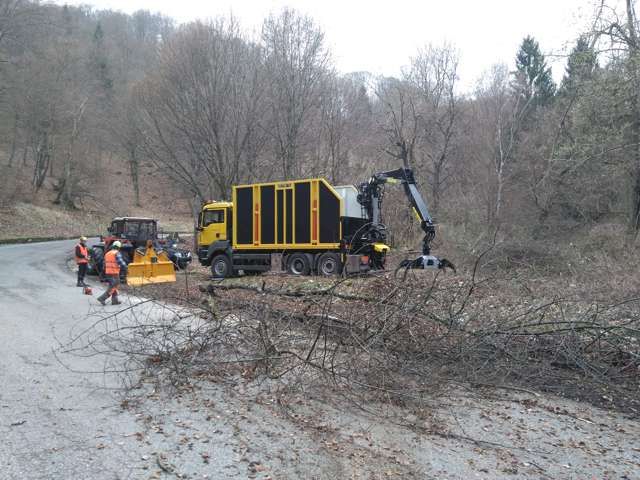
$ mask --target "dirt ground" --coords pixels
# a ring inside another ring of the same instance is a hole
[[[104,234],[114,215],[99,211],[70,211],[46,205],[36,205],[24,203],[19,203],[8,207],[0,208],[0,241],[22,239],[23,241],[43,239],[73,238],[81,235],[92,236]],[[158,219],[160,227],[165,231],[170,232],[174,231],[187,232],[194,228],[188,214],[174,214],[163,212],[153,212],[149,210],[140,211],[131,208],[129,215],[147,216]]]
[[[284,385],[267,381],[246,380],[241,377],[226,377],[199,382],[194,388],[169,397],[154,393],[144,396],[141,402],[127,407],[139,417],[140,432],[135,434],[139,442],[154,445],[156,456],[148,459],[148,478],[211,478],[314,479],[356,478],[371,479],[405,478],[426,479],[635,479],[640,471],[640,424],[621,415],[556,397],[500,391],[471,392],[455,388],[418,410],[374,402],[357,403],[326,390],[314,389],[292,395]]]
[[[140,174],[140,207],[135,205],[135,198],[127,164],[123,159],[116,156],[102,159],[100,164],[86,165],[87,170],[83,175],[81,186],[87,192],[73,210],[54,204],[56,197],[56,180],[50,177],[37,192],[31,184],[31,168],[5,168],[0,179],[0,240],[73,238],[80,235],[91,236],[105,233],[111,218],[115,216],[146,216],[158,219],[162,228],[166,231],[189,232],[193,230],[193,220],[188,201],[174,183],[150,164],[142,164]]]

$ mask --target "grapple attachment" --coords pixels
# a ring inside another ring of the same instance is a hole
[[[128,265],[127,278],[127,284],[133,286],[138,286],[157,283],[175,282],[176,278],[174,264],[169,259],[167,255],[164,251],[156,251],[152,241],[148,241],[145,248],[139,248],[135,250],[133,261]]]
[[[395,271],[395,276],[401,268],[406,270],[404,274],[406,276],[408,269],[424,269],[445,270],[448,268],[456,272],[456,268],[449,260],[431,255],[422,255],[412,260],[407,259],[403,260],[398,266]]]

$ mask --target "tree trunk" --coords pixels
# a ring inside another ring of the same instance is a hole
[[[18,126],[19,116],[16,111],[14,119],[13,136],[12,141],[11,148],[8,161],[8,167],[13,167],[13,162],[17,148]]]
[[[502,170],[499,170],[497,176],[497,184],[496,191],[495,208],[493,222],[493,228],[497,227],[500,222],[501,211],[503,196],[503,191],[504,181],[502,173]]]
[[[50,146],[48,133],[44,131],[41,136],[36,147],[35,162],[34,169],[33,182],[32,182],[37,192],[42,187],[46,178],[50,162]]]
[[[432,198],[431,204],[432,216],[435,218],[437,218],[439,210],[440,204],[441,182],[442,174],[441,168],[442,170],[443,164],[440,162],[436,162],[434,166],[433,173]]]
[[[632,117],[631,124],[630,140],[631,148],[631,173],[632,177],[631,202],[631,207],[628,228],[629,240],[634,241],[637,236],[640,229],[640,71],[640,44],[636,28],[632,0],[626,0],[628,39],[629,55],[628,64],[628,68],[632,85],[630,103]]]
[[[503,145],[502,129],[500,125],[498,128],[498,147],[497,158],[495,161],[496,187],[496,191],[494,215],[492,225],[495,229],[500,222],[503,197],[504,179],[504,169],[506,160]]]
[[[67,208],[72,209],[76,208],[75,201],[78,195],[77,191],[74,191],[77,187],[75,179],[73,177],[74,151],[75,147],[80,131],[79,124],[83,115],[88,98],[85,98],[80,104],[73,119],[72,129],[67,150],[65,161],[63,168],[63,178],[62,182],[59,186],[60,190],[60,194],[56,200]]]
[[[72,149],[74,146],[73,141],[69,147],[66,161],[64,165],[63,174],[63,184],[61,190],[62,194],[60,200],[65,207],[70,209],[75,207],[73,199],[73,192],[72,169],[73,153]]]
[[[140,197],[139,178],[139,162],[136,151],[136,147],[130,144],[129,149],[129,163],[130,167],[131,175],[135,198],[135,204],[137,207],[141,207]]]

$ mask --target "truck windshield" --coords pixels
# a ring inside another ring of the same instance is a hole
[[[218,209],[220,210],[204,210],[202,217],[202,227],[205,227],[211,224],[218,223],[224,223],[224,210]]]

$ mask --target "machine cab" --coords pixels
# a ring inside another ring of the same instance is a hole
[[[139,243],[143,244],[148,240],[155,240],[157,237],[157,221],[149,218],[125,217],[119,217],[113,219],[108,231],[111,235],[120,239],[128,240],[134,243]]]
[[[198,247],[207,247],[217,241],[231,240],[230,230],[231,218],[231,208],[232,204],[228,202],[213,202],[204,205],[200,213],[198,225]]]

